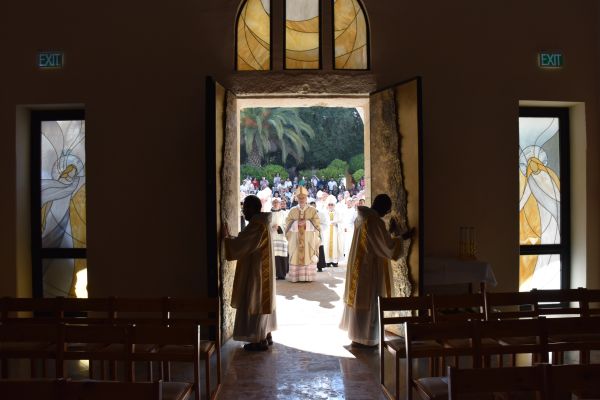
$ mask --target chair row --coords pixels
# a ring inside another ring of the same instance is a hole
[[[186,383],[157,381],[153,382],[92,381],[75,381],[68,379],[57,379],[53,380],[43,379],[17,380],[9,380],[1,379],[0,384],[0,392],[9,399],[34,399],[57,400],[104,400],[108,399],[115,400],[183,400],[188,397],[184,394],[189,392],[192,386]]]
[[[13,325],[0,325],[0,356],[4,359],[31,359],[54,360],[55,378],[67,378],[65,363],[71,360],[89,360],[90,366],[96,361],[109,361],[123,366],[124,381],[135,382],[135,363],[140,362],[184,362],[193,364],[193,382],[190,386],[194,391],[196,400],[200,400],[200,376],[201,344],[199,326],[161,326],[143,325],[139,326],[109,325],[74,325],[61,323],[55,324],[27,325],[23,324]],[[207,393],[210,398],[210,387],[207,381]],[[190,390],[180,398],[187,398]],[[117,375],[111,377],[114,381]]]
[[[102,326],[120,325],[179,326],[201,326],[204,338],[201,342],[200,349],[201,358],[205,363],[205,377],[207,393],[210,393],[211,373],[210,363],[212,356],[216,355],[216,373],[217,385],[215,391],[221,386],[221,345],[220,322],[220,303],[218,298],[116,298],[118,297],[81,299],[75,298],[13,298],[5,297],[0,299],[0,324],[12,326],[35,324],[72,324]],[[170,362],[160,364],[161,378],[170,380]],[[5,357],[0,357],[1,376],[6,379],[8,371],[8,364]],[[115,378],[114,363],[109,362],[110,377]],[[94,364],[90,363],[90,378],[94,377]],[[35,373],[35,365],[32,361],[32,373]],[[43,375],[45,377],[45,364],[41,364],[44,368]],[[104,374],[104,367],[100,370]]]
[[[557,400],[572,399],[574,395],[581,399],[600,398],[600,365],[559,365],[539,364],[534,366],[478,369],[460,369],[449,366],[448,373],[446,398],[453,400],[471,399],[476,398],[480,399],[493,398],[485,396],[498,392],[510,395],[514,398],[520,394],[519,398],[528,393],[534,393],[539,400]]]
[[[433,323],[405,323],[406,381],[407,399],[411,399],[413,386],[425,399],[439,399],[440,388],[444,389],[439,377],[413,378],[413,361],[419,358],[440,359],[440,365],[444,365],[447,358],[456,358],[455,364],[458,368],[458,358],[466,359],[472,368],[490,367],[490,358],[516,354],[532,354],[532,362],[548,362],[548,353],[555,351],[574,351],[587,352],[600,349],[600,318],[549,318],[542,317],[534,319],[491,321],[474,320],[465,322],[456,321]],[[399,386],[397,377],[396,391]]]
[[[575,317],[586,317],[600,316],[598,309],[600,298],[600,290],[570,289],[566,290],[536,290],[529,292],[503,293],[488,293],[392,298],[379,298],[380,327],[380,379],[383,386],[385,373],[384,350],[390,351],[396,358],[396,393],[399,393],[399,359],[406,357],[405,339],[402,335],[402,323],[419,323],[461,322],[472,320],[506,321],[540,317],[547,315],[554,316],[563,315]],[[430,357],[430,375],[435,375],[440,366],[436,357]],[[554,346],[553,362],[557,361],[562,362],[562,351],[559,346]],[[582,350],[581,357],[583,362],[588,362],[589,352]],[[550,341],[557,342],[568,338],[552,337]],[[393,331],[401,336],[390,336],[388,331]],[[515,362],[515,352],[512,356],[513,366]],[[571,319],[568,324],[575,322]],[[515,339],[515,342],[523,341]]]

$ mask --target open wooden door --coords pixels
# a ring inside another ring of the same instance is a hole
[[[404,296],[417,295],[421,291],[421,268],[423,253],[422,172],[421,138],[422,128],[421,99],[421,78],[418,77],[392,87],[370,94],[370,129],[371,199],[381,193],[387,193],[391,198],[393,203],[391,215],[387,218],[395,217],[404,230],[415,227],[416,231],[406,255],[398,262],[392,262],[394,275],[393,296]]]
[[[206,137],[207,193],[215,195],[207,197],[207,248],[207,279],[209,296],[219,296],[221,300],[221,309],[222,341],[229,339],[233,333],[233,324],[235,313],[230,305],[233,280],[235,269],[235,262],[226,262],[220,238],[221,228],[225,222],[232,230],[238,229],[239,221],[239,169],[234,167],[239,161],[239,146],[237,142],[237,129],[236,96],[215,81],[210,77],[206,78],[206,118],[207,124]]]

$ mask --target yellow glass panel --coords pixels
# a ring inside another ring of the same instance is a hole
[[[72,197],[69,211],[70,215],[71,229],[71,233],[73,240],[73,248],[86,248],[86,188],[85,183]]]
[[[318,0],[286,0],[286,57],[285,66],[289,69],[319,69],[319,4]]]
[[[88,297],[87,288],[87,259],[57,258],[51,259],[47,258],[42,260],[43,276],[43,296],[49,298],[60,296],[65,297]]]
[[[270,0],[248,0],[241,11],[238,21],[237,32],[237,70],[266,70],[270,69]]]
[[[335,56],[335,69],[368,69],[367,54],[367,29],[365,16],[357,0],[335,0],[334,5],[334,34]]]
[[[519,287],[522,288],[533,276],[538,259],[538,255],[521,255],[519,258],[520,263],[519,272]]]

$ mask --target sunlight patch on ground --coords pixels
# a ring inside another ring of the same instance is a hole
[[[277,312],[278,330],[272,333],[274,340],[278,343],[304,351],[346,358],[355,358],[344,346],[351,344],[346,333],[338,328],[343,312],[343,296],[345,276],[345,269],[342,265],[338,268],[328,268],[317,274],[317,280],[313,282],[302,282],[292,283],[284,281],[277,281]]]

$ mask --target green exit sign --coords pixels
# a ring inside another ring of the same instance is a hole
[[[59,51],[46,51],[44,52],[38,52],[37,57],[37,64],[38,68],[43,69],[59,69],[63,67],[64,59],[64,53]]]
[[[551,52],[540,52],[538,55],[538,59],[539,67],[544,68],[562,68],[564,63],[564,58],[562,52],[553,51]]]

